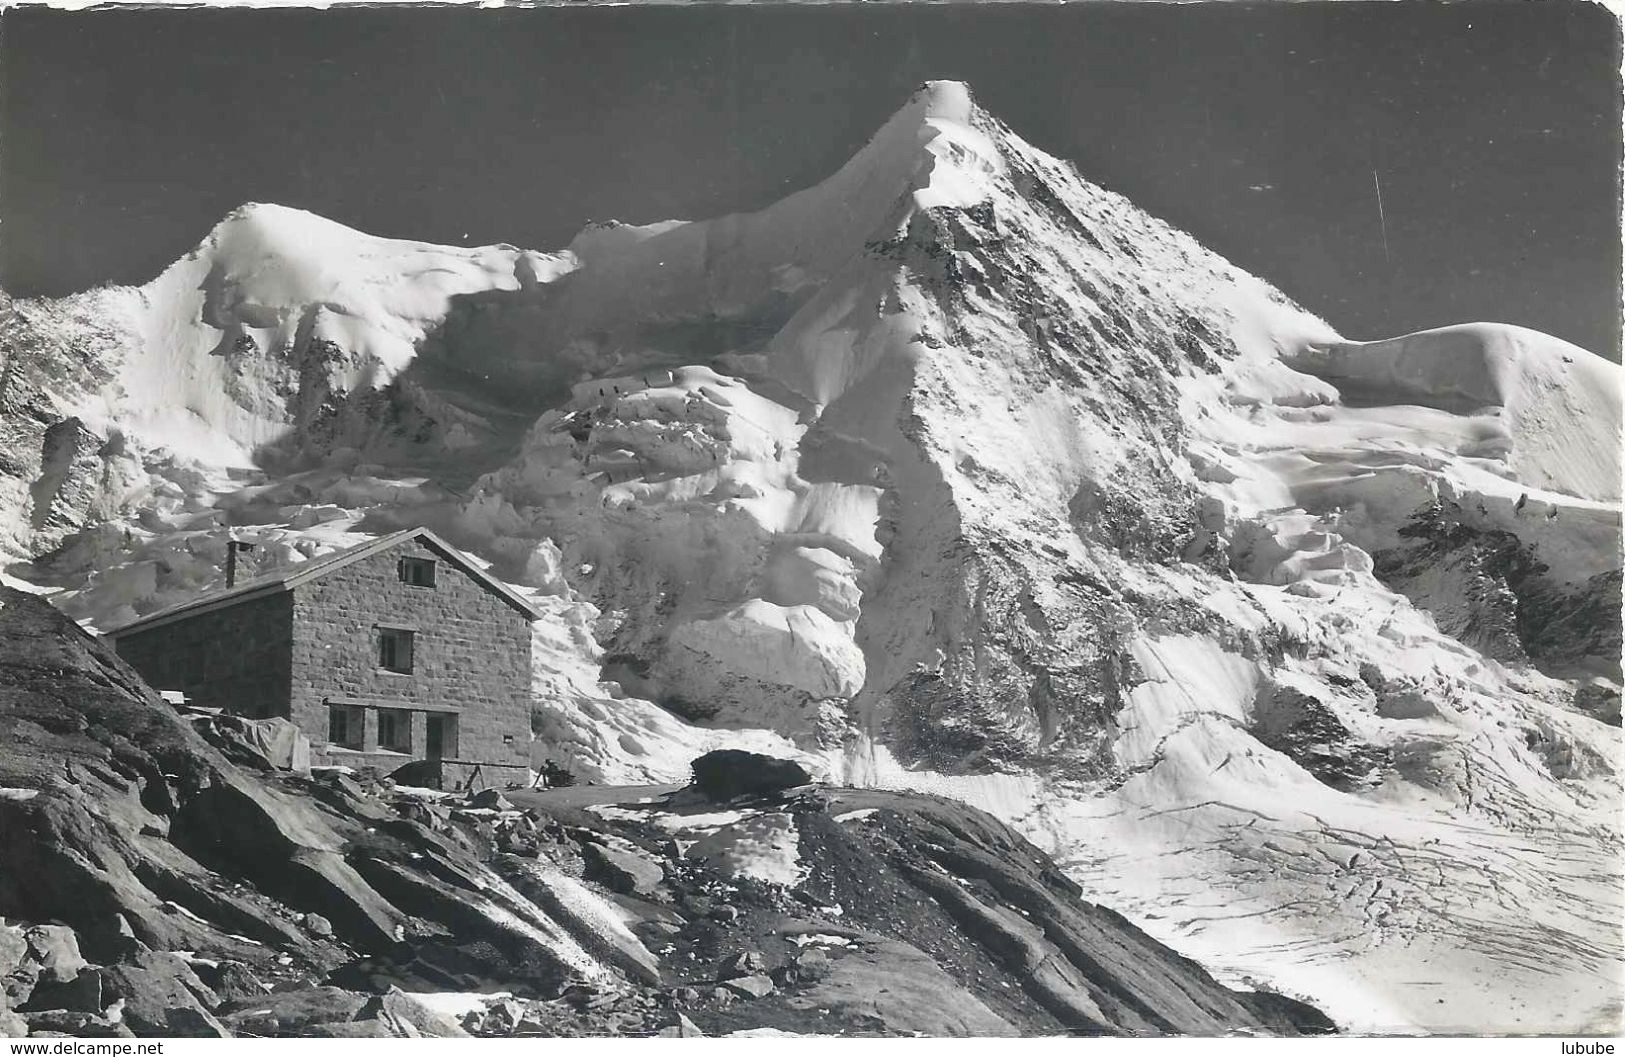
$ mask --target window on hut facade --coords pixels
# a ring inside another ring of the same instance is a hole
[[[413,670],[414,632],[406,629],[379,627],[378,632],[378,664],[381,669],[400,674],[411,674]]]
[[[398,568],[400,581],[411,586],[434,587],[436,582],[436,562],[431,559],[412,557],[404,557],[400,559]]]
[[[412,750],[411,737],[411,715],[408,710],[381,708],[377,710],[378,722],[378,740],[379,748],[384,750],[410,754]]]
[[[328,740],[332,745],[358,750],[364,748],[364,731],[365,723],[364,712],[360,707],[345,705],[329,705],[329,725]]]

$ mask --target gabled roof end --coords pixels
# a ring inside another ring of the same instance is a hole
[[[475,563],[465,554],[428,528],[419,526],[384,535],[340,551],[293,566],[234,588],[209,594],[146,616],[105,633],[108,638],[150,629],[235,605],[256,598],[288,591],[413,539],[421,541],[533,621],[542,614],[533,603]]]

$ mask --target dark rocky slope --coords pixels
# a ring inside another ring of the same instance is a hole
[[[1232,992],[1110,911],[1086,903],[1046,856],[992,817],[956,803],[909,795],[819,788],[761,788],[720,806],[695,787],[614,807],[614,791],[568,790],[546,793],[439,795],[364,776],[304,776],[233,761],[161,700],[112,654],[40,599],[0,588],[0,916],[0,1034],[128,1035],[696,1034],[765,1028],[799,1032],[969,1034],[1306,1032],[1331,1028],[1314,1009],[1276,996]],[[671,833],[720,807],[730,816],[790,818],[802,874],[794,884],[769,884],[731,870]],[[457,1020],[412,997],[413,992],[497,992],[513,997],[473,1001]]]

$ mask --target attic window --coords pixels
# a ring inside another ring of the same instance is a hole
[[[411,586],[434,588],[436,581],[436,560],[415,557],[402,557],[399,562],[399,578],[401,582]]]
[[[382,670],[402,674],[411,674],[413,670],[413,658],[414,632],[404,629],[379,627],[378,632],[378,665]]]

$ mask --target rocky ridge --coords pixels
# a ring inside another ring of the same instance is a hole
[[[988,815],[946,800],[815,786],[793,763],[726,752],[695,763],[704,784],[658,796],[607,797],[584,790],[450,794],[332,770],[307,776],[254,762],[234,741],[235,764],[179,716],[106,649],[38,598],[0,588],[0,841],[8,851],[0,876],[0,1032],[15,1036],[404,1036],[725,1033],[766,1029],[799,1033],[933,1034],[1318,1032],[1332,1027],[1314,1008],[1275,995],[1234,992],[1107,910],[1085,902],[1045,855]]]

